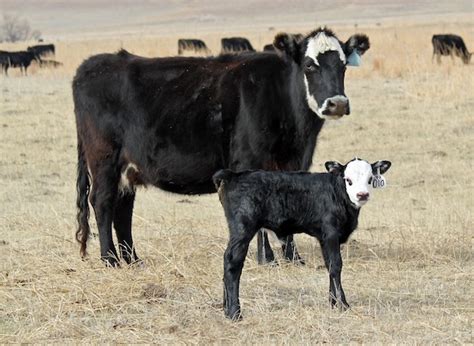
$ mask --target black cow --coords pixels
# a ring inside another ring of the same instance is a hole
[[[334,162],[326,162],[326,168],[331,173],[280,172],[250,171],[235,173],[229,170],[222,170],[216,173],[213,178],[219,193],[219,197],[224,209],[230,232],[228,245],[224,255],[224,310],[227,317],[233,319],[240,319],[239,286],[240,278],[250,241],[261,227],[272,229],[280,238],[295,233],[305,233],[317,238],[321,246],[326,267],[329,271],[330,291],[330,302],[333,307],[337,302],[342,309],[349,307],[341,283],[342,260],[340,253],[340,245],[346,242],[350,235],[357,227],[360,209],[369,199],[369,189],[373,179],[384,181],[380,176],[390,168],[391,163],[387,161],[377,161],[371,165],[366,161],[357,158],[344,165]]]
[[[33,53],[37,59],[40,59],[51,55],[55,56],[55,48],[54,44],[48,44],[44,45],[39,45],[31,46],[27,48],[27,51]]]
[[[0,51],[0,67],[2,71],[3,74],[8,75],[8,69],[10,66],[10,58],[8,52],[4,51]]]
[[[267,44],[263,47],[263,51],[266,52],[274,52],[275,50],[275,46],[274,48],[273,44]]]
[[[206,45],[205,42],[199,39],[179,39],[178,42],[178,55],[181,55],[187,50],[193,51],[197,53],[202,53],[208,55],[210,54],[210,51]]]
[[[27,74],[27,69],[30,65],[33,60],[38,60],[32,52],[23,51],[13,52],[7,52],[3,51],[1,55],[2,66],[6,74],[9,66],[14,68],[19,67],[22,73]],[[8,62],[8,66],[3,65],[6,62]]]
[[[232,53],[251,52],[255,52],[255,50],[247,38],[239,37],[232,37],[230,38],[222,38],[221,41],[221,53],[223,54]]]
[[[439,35],[433,35],[432,39],[433,51],[432,61],[436,55],[436,58],[439,65],[441,62],[441,56],[450,56],[454,61],[454,56],[457,56],[461,58],[464,64],[469,64],[472,54],[472,53],[468,51],[465,44],[461,36],[450,34],[441,34]]]
[[[344,93],[344,79],[347,55],[363,42],[369,47],[367,35],[355,35],[343,44],[330,30],[320,29],[311,33],[301,42],[286,34],[276,35],[274,44],[279,54],[261,53],[200,58],[196,57],[146,58],[136,56],[122,50],[116,54],[102,54],[90,57],[80,65],[73,81],[73,91],[78,139],[77,218],[79,225],[76,236],[81,245],[81,254],[85,256],[86,244],[90,231],[88,220],[89,211],[88,196],[94,209],[98,227],[102,259],[111,265],[117,265],[117,253],[112,240],[112,223],[116,231],[121,255],[127,263],[137,259],[132,240],[131,224],[136,185],[153,185],[172,192],[186,194],[215,193],[212,176],[219,169],[307,170],[311,165],[317,137],[326,119],[337,119],[349,113],[349,102]],[[281,239],[288,258],[299,259],[291,237]],[[273,261],[273,254],[264,236],[265,257],[259,245],[259,261]]]

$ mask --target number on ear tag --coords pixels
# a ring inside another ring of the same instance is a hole
[[[379,188],[385,188],[386,186],[386,181],[385,179],[382,175],[378,174],[376,175],[374,175],[372,181],[372,186],[374,189]]]
[[[347,57],[347,65],[350,66],[360,66],[361,62],[361,58],[357,50],[355,48],[352,53]]]

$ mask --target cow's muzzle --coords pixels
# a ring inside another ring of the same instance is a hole
[[[337,95],[332,97],[325,100],[322,106],[319,110],[321,114],[330,117],[332,116],[339,117],[350,114],[350,110],[349,101],[347,97],[341,95]]]

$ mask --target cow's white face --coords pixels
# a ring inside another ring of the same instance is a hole
[[[338,39],[334,36],[322,30],[314,36],[308,38],[306,44],[303,61],[304,71],[304,82],[307,102],[310,109],[320,117],[324,119],[337,119],[349,113],[349,102],[347,98],[344,94],[344,79],[346,60],[346,56]]]
[[[382,160],[369,164],[367,161],[356,158],[346,164],[345,166],[337,162],[333,161],[326,162],[325,166],[330,173],[342,176],[345,185],[345,189],[350,200],[355,207],[359,208],[368,202],[372,188],[372,182],[375,174],[383,174],[390,168],[391,164],[389,161]]]
[[[293,60],[302,71],[302,84],[309,109],[321,118],[326,119],[336,119],[350,113],[349,102],[344,93],[344,81],[346,65],[357,65],[361,56],[370,46],[368,37],[362,34],[353,35],[343,44],[330,29],[321,28],[306,36],[303,40],[297,40],[293,35],[282,33],[276,36],[273,45],[278,53]]]
[[[323,31],[308,40],[305,56],[312,59],[316,65],[320,66],[318,60],[318,56],[328,51],[333,51],[337,52],[342,63],[346,64],[346,57],[338,40],[333,36],[329,36]]]

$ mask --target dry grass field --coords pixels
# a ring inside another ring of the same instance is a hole
[[[71,88],[71,82],[75,69],[84,58],[98,52],[114,51],[123,46],[134,53],[149,56],[175,55],[177,36],[139,36],[58,41],[56,59],[66,64],[57,70],[40,70],[33,66],[27,78],[12,71],[10,78],[0,77],[0,343],[83,343],[237,344],[388,343],[473,343],[473,280],[474,276],[472,207],[473,203],[474,61],[468,66],[445,57],[441,65],[431,63],[431,35],[442,31],[462,34],[469,49],[474,49],[474,32],[472,22],[461,20],[442,24],[416,22],[360,26],[356,30],[368,34],[372,44],[360,68],[350,68],[346,78],[346,93],[350,97],[352,114],[342,120],[326,123],[319,138],[312,171],[323,171],[323,162],[334,159],[345,161],[357,156],[370,160],[387,159],[394,165],[386,175],[389,187],[374,192],[375,198],[362,210],[359,227],[343,250],[343,283],[351,309],[345,312],[331,309],[328,304],[328,277],[317,242],[304,234],[295,238],[308,265],[297,267],[279,260],[279,267],[257,266],[253,243],[242,275],[241,298],[244,320],[235,324],[225,319],[222,310],[222,259],[227,239],[227,228],[217,195],[189,197],[170,194],[151,188],[139,190],[134,215],[134,233],[138,254],[144,261],[145,267],[105,268],[99,259],[99,245],[96,235],[89,241],[89,259],[82,262],[75,239],[75,190],[76,140]],[[258,33],[251,31],[246,36],[259,48],[272,40],[273,32]],[[200,36],[217,52],[220,33],[206,32]],[[354,26],[332,26],[343,40],[355,31]],[[0,45],[0,49],[21,48],[24,44]],[[314,29],[295,26],[293,31]]]

